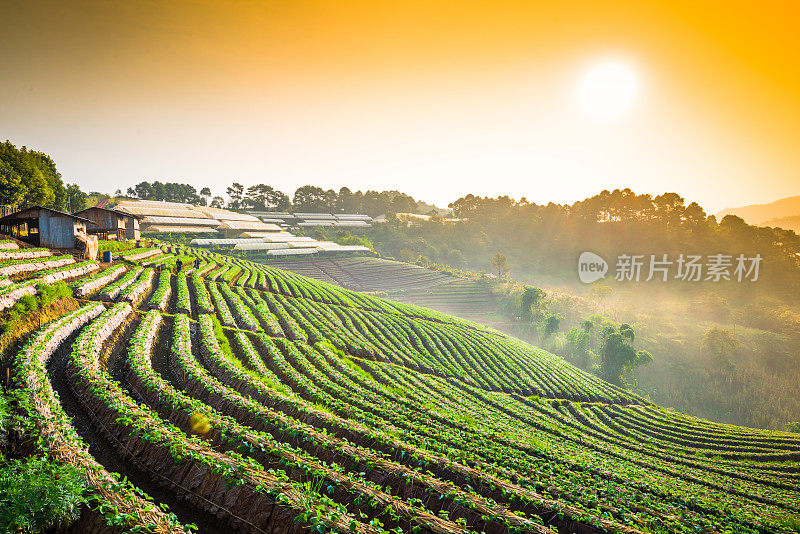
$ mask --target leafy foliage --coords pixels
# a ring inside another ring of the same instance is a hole
[[[45,458],[33,457],[10,461],[0,469],[0,532],[35,533],[60,524],[66,524],[78,517],[81,505],[85,503],[84,493],[85,481],[78,470],[72,466],[54,463]]]

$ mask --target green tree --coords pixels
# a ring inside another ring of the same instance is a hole
[[[506,256],[499,252],[496,252],[492,258],[491,263],[492,267],[498,272],[498,277],[503,278],[507,276],[510,272],[510,268]]]
[[[275,189],[268,185],[264,184],[258,184],[247,189],[247,194],[244,200],[244,207],[256,210],[265,211],[284,211],[290,209],[290,204],[288,196],[284,193]]]
[[[600,350],[601,359],[599,373],[600,377],[613,384],[623,386],[633,382],[633,370],[652,361],[651,355],[646,351],[637,351],[633,345],[635,338],[633,329],[630,325],[622,323],[619,327],[608,326],[603,329],[602,336],[602,344]]]
[[[203,205],[208,205],[209,199],[210,199],[212,195],[211,191],[209,187],[203,187],[200,191],[199,193],[202,198],[203,196]]]
[[[0,204],[12,205],[17,204],[22,200],[24,193],[22,178],[11,165],[9,162],[0,160]]]
[[[584,320],[579,327],[574,327],[566,334],[566,344],[564,349],[567,360],[574,365],[585,370],[590,370],[595,354],[592,349],[592,331],[594,327],[594,323],[590,320]]]
[[[87,202],[87,197],[86,193],[82,192],[76,184],[70,184],[65,187],[66,199],[66,208],[68,212],[73,213],[85,209]]]
[[[25,147],[18,148],[8,141],[0,144],[0,201],[5,204],[17,204],[23,207],[34,205],[40,205],[57,209],[64,209],[66,204],[66,193],[61,176],[51,158],[45,154],[40,152],[29,150]]]
[[[294,194],[292,201],[293,210],[296,212],[317,213],[334,211],[337,203],[337,195],[335,191],[331,190],[324,190],[318,186],[305,185],[297,189]]]
[[[539,288],[531,287],[526,287],[523,292],[520,299],[520,315],[524,318],[529,319],[533,318],[532,308],[536,307],[545,296],[545,292]]]
[[[546,339],[558,331],[560,327],[560,323],[561,319],[559,316],[550,314],[545,320],[543,326],[543,339]]]
[[[242,207],[244,188],[242,184],[235,182],[225,190],[230,199],[228,207],[232,209],[239,209]]]
[[[739,343],[735,336],[729,331],[718,327],[713,327],[707,331],[701,342],[701,352],[710,358],[718,369],[728,371],[732,366],[731,357],[738,348]]]
[[[361,192],[353,193],[348,187],[342,187],[338,193],[336,207],[335,211],[341,213],[357,213],[362,211],[361,202],[362,196]]]
[[[396,213],[403,213],[414,212],[416,207],[416,202],[410,195],[399,193],[391,200],[389,208],[392,211]]]
[[[24,205],[30,205],[53,206],[55,199],[55,194],[42,174],[36,168],[26,181],[26,189],[23,200]]]

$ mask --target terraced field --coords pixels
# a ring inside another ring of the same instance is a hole
[[[299,258],[268,262],[271,266],[358,291],[377,293],[395,301],[427,307],[445,313],[498,326],[506,322],[499,312],[494,298],[486,283],[481,280],[464,279],[411,264],[370,257],[352,257],[348,258]]]
[[[172,252],[139,250],[103,271],[92,261],[80,272],[76,263],[10,272],[13,280],[0,290],[0,298],[12,303],[20,287],[39,287],[41,277],[55,275],[70,281],[81,306],[34,332],[16,356],[12,383],[22,394],[19,408],[33,420],[45,454],[84,472],[95,499],[73,531],[86,532],[277,532],[431,533],[774,532],[800,528],[800,435],[725,426],[670,412],[566,364],[563,360],[478,324],[408,304],[383,300],[272,267],[190,249],[202,261],[197,269],[188,264],[176,275],[157,270],[152,261],[175,262]]]

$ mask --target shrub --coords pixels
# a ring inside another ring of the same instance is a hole
[[[34,311],[38,309],[38,301],[34,295],[25,295],[20,299],[19,303],[24,311]]]
[[[52,463],[47,458],[33,458],[22,460],[14,460],[0,470],[0,532],[35,533],[60,524],[66,524],[77,519],[81,506],[85,501],[84,496],[85,482],[79,471],[72,466]]]

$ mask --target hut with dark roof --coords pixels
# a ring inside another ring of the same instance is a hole
[[[40,206],[33,206],[15,212],[0,218],[0,232],[12,236],[36,246],[67,249],[75,248],[75,237],[81,234],[87,234],[87,227],[96,223],[86,218]]]
[[[96,226],[88,229],[89,234],[97,235],[99,239],[108,239],[113,236],[118,240],[126,239],[131,240],[138,241],[140,237],[139,228],[139,221],[142,217],[138,215],[123,213],[115,210],[94,206],[74,213],[74,215],[86,218],[94,222]]]

